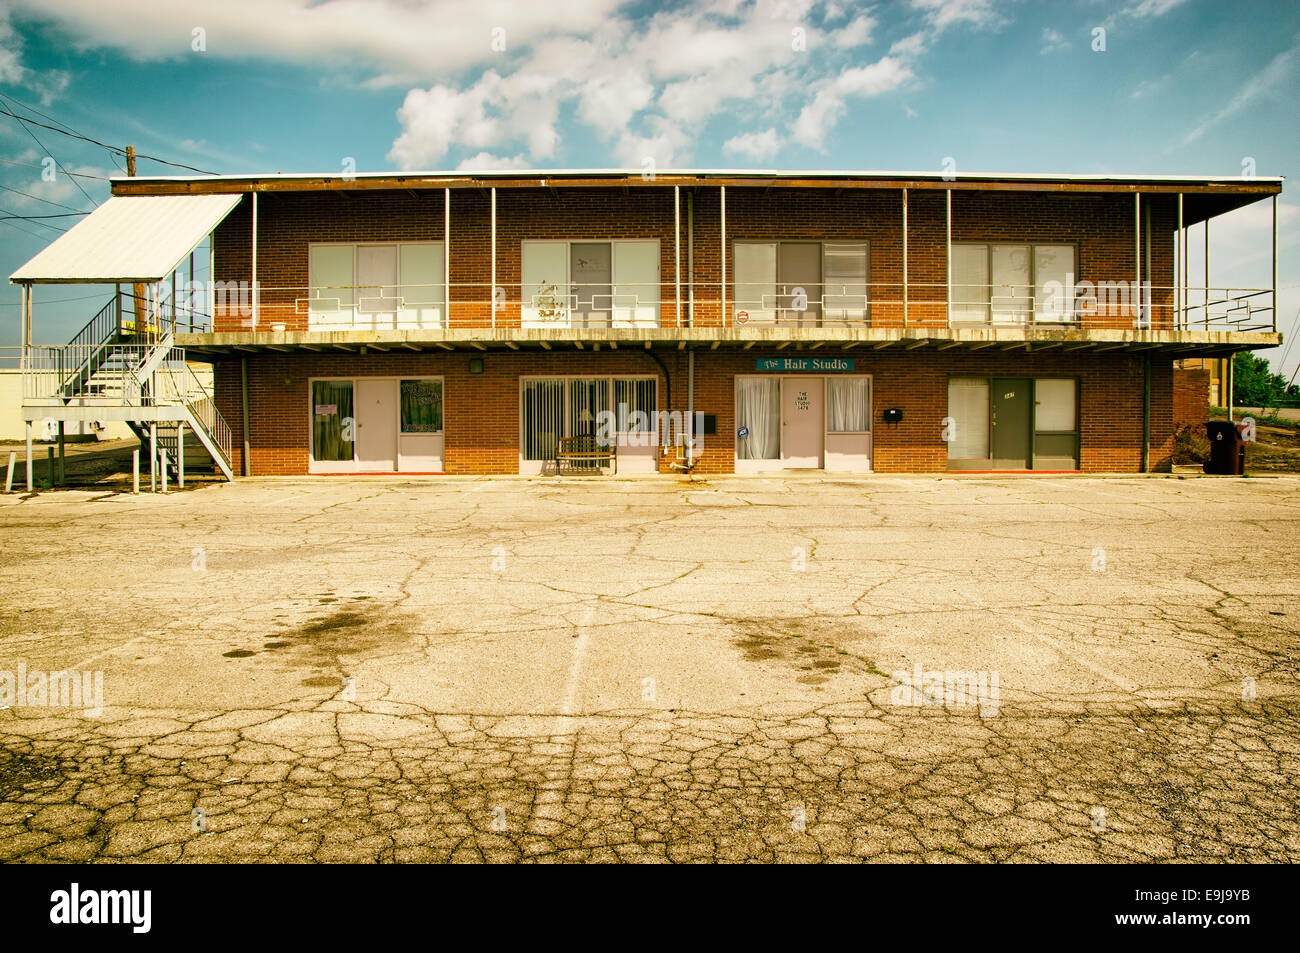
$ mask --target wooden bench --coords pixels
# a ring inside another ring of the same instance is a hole
[[[617,474],[617,448],[613,442],[603,446],[594,435],[589,434],[562,438],[558,441],[555,459],[557,476],[563,472],[564,461],[588,470],[595,465],[608,464],[612,469],[612,473]]]

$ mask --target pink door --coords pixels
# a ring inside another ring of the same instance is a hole
[[[782,459],[784,468],[822,468],[825,436],[824,391],[824,379],[816,377],[787,377],[782,380]]]
[[[359,472],[392,472],[397,470],[398,425],[398,382],[394,380],[380,380],[358,379],[356,394],[356,443],[357,467]]]

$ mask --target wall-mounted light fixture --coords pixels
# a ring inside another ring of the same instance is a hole
[[[469,361],[469,373],[474,374],[480,374],[484,372],[484,360],[480,357],[471,357]]]

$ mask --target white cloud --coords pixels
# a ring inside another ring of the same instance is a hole
[[[900,59],[888,55],[870,66],[849,68],[820,87],[812,101],[801,112],[794,126],[794,138],[802,144],[823,151],[825,137],[846,110],[846,100],[851,98],[862,99],[874,97],[901,87],[913,77],[912,69]]]
[[[912,6],[924,12],[931,25],[940,32],[950,26],[963,23],[979,28],[1000,26],[1004,19],[994,10],[991,0],[911,0]]]
[[[457,169],[477,171],[519,169],[526,169],[530,167],[530,163],[525,155],[521,154],[511,157],[497,156],[485,151],[465,159],[457,165]]]
[[[1289,82],[1300,54],[1300,43],[1272,57],[1268,64],[1246,82],[1226,105],[1206,117],[1183,138],[1182,144],[1187,145],[1199,139],[1210,129],[1222,122],[1231,118],[1260,98],[1271,94]]]
[[[1040,54],[1045,55],[1069,48],[1071,44],[1059,31],[1049,28],[1045,28],[1042,32]]]
[[[506,63],[536,38],[560,33],[591,34],[616,14],[621,0],[566,0],[562,3],[520,3],[509,0],[427,0],[418,4],[402,0],[190,0],[184,3],[159,3],[155,0],[59,0],[9,0],[26,17],[59,25],[77,49],[115,48],[137,60],[153,60],[199,56],[233,59],[266,58],[302,63],[314,67],[345,64],[350,68],[372,70],[395,84],[438,78],[496,57]],[[206,31],[206,53],[191,51],[192,31],[200,27]],[[496,53],[491,49],[493,28],[505,29],[506,52]]]
[[[11,24],[9,11],[0,5],[0,83],[13,84],[21,82],[26,71],[21,62],[21,44]]]
[[[723,147],[725,151],[742,155],[752,159],[761,159],[774,155],[779,149],[782,143],[775,128],[769,128],[763,132],[740,134],[726,141]]]
[[[711,122],[734,115],[820,148],[853,102],[887,94],[912,79],[916,60],[939,33],[954,26],[994,27],[1003,22],[988,0],[913,0],[903,12],[903,37],[875,61],[859,52],[876,38],[878,8],[839,0],[705,0],[654,7],[624,0],[571,0],[552,4],[494,0],[197,0],[181,4],[158,4],[153,0],[60,0],[11,0],[23,18],[53,25],[73,49],[114,49],[136,60],[181,60],[197,57],[300,63],[324,74],[327,83],[373,89],[409,87],[395,116],[400,126],[387,157],[402,168],[429,168],[476,153],[491,161],[540,165],[560,152],[562,122],[581,125],[622,161],[637,165],[648,155],[661,167],[686,159]],[[206,52],[191,51],[191,31],[201,26],[206,32]],[[791,28],[806,29],[809,52],[793,48]],[[505,51],[491,48],[496,28],[504,29]],[[735,135],[739,149],[770,145]]]
[[[1141,2],[1129,6],[1119,12],[1124,15],[1140,19],[1151,18],[1161,16],[1186,2],[1186,0],[1141,0]]]
[[[842,28],[836,28],[828,32],[828,36],[832,44],[839,48],[848,49],[870,44],[876,23],[875,19],[870,14],[864,14],[859,16]]]

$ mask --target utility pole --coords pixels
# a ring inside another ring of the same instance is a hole
[[[145,284],[134,283],[132,292],[134,333],[139,336],[147,330],[150,317],[146,314],[142,325],[141,314],[142,310],[141,303],[145,300],[146,292]],[[126,145],[125,150],[125,155],[128,177],[136,177],[136,154],[133,145]],[[119,327],[122,323],[123,316],[119,314]]]

